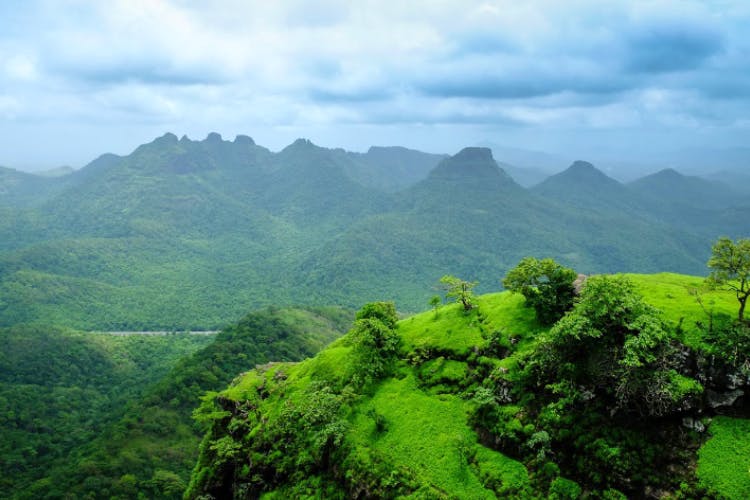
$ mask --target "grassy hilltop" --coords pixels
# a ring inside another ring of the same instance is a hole
[[[459,304],[450,304],[400,320],[390,329],[384,311],[363,310],[354,329],[313,358],[299,363],[274,363],[246,373],[225,390],[208,398],[197,415],[209,427],[187,497],[222,498],[232,495],[269,498],[326,497],[494,498],[498,497],[619,498],[654,494],[678,499],[702,495],[744,498],[747,491],[750,440],[740,430],[748,427],[748,420],[702,414],[701,425],[711,422],[707,432],[688,429],[682,422],[710,384],[689,373],[673,373],[667,385],[675,406],[659,415],[637,415],[630,406],[624,413],[564,421],[566,414],[577,416],[576,409],[542,391],[533,391],[523,382],[530,353],[537,353],[550,335],[550,328],[540,325],[522,295],[505,292],[478,296],[475,308],[466,313]],[[674,274],[626,275],[645,303],[658,307],[669,342],[699,358],[714,349],[704,326],[710,313],[719,318],[737,311],[733,294],[702,289],[702,278]],[[606,392],[575,404],[588,405],[592,413],[604,409],[596,403]],[[492,406],[494,427],[488,427],[481,417]],[[370,358],[366,346],[379,346],[381,357]],[[553,421],[550,407],[564,420]]]

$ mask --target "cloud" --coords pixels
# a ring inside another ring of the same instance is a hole
[[[627,55],[623,64],[627,70],[648,73],[656,73],[692,70],[699,68],[711,57],[719,53],[724,48],[724,43],[721,33],[708,27],[690,22],[681,22],[670,21],[659,23],[646,23],[627,35]]]
[[[81,131],[92,125],[116,138],[118,127],[150,126],[201,135],[212,129],[258,136],[253,127],[276,130],[326,127],[371,125],[367,132],[386,127],[456,126],[456,131],[493,129],[580,127],[581,133],[608,128],[639,135],[662,127],[688,131],[747,122],[750,79],[748,66],[750,7],[742,0],[707,3],[696,0],[611,0],[604,9],[599,0],[538,0],[526,2],[507,0],[406,0],[395,2],[328,0],[313,4],[303,0],[276,2],[240,0],[205,2],[190,0],[114,0],[107,2],[38,0],[20,3],[0,3],[0,75],[3,79],[0,133],[24,124],[77,123]],[[738,137],[739,127],[726,136]]]

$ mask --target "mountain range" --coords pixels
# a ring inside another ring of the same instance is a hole
[[[252,309],[272,304],[338,304],[351,307],[383,297],[393,297],[404,312],[422,309],[441,275],[449,273],[480,282],[479,291],[497,290],[504,273],[525,255],[550,256],[584,273],[668,271],[703,274],[711,243],[720,235],[745,236],[750,228],[750,201],[722,183],[666,170],[623,185],[583,160],[531,187],[519,185],[486,148],[469,147],[450,157],[395,147],[371,147],[365,154],[324,148],[302,139],[275,153],[242,135],[229,142],[214,132],[200,142],[168,133],[124,156],[104,154],[78,171],[52,177],[35,176],[8,169],[0,169],[0,325],[43,322],[85,329],[212,328],[228,323]]]

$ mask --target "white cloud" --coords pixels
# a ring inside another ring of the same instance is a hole
[[[0,72],[4,77],[0,134],[23,122],[49,125],[54,122],[78,123],[80,131],[92,124],[116,138],[120,127],[161,126],[177,133],[237,126],[236,133],[260,134],[254,130],[296,130],[361,126],[375,136],[377,130],[421,130],[408,127],[455,126],[456,137],[481,129],[518,127],[517,138],[532,128],[571,126],[584,136],[587,130],[613,129],[620,133],[647,134],[646,127],[671,127],[689,143],[691,129],[716,126],[719,111],[727,128],[747,122],[750,42],[745,28],[750,19],[750,9],[743,0],[710,3],[691,0],[616,0],[603,7],[599,0],[517,2],[510,0],[404,0],[399,2],[330,0],[312,3],[302,0],[286,1],[94,0],[41,0],[22,4],[5,16],[0,6]],[[394,134],[408,144],[409,134]],[[350,140],[353,135],[342,131],[341,137]]]

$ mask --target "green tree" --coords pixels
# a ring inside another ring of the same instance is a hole
[[[356,314],[356,320],[367,319],[376,319],[384,323],[387,327],[392,329],[396,327],[398,319],[394,302],[384,302],[373,302],[365,304]]]
[[[400,343],[400,337],[395,330],[397,318],[393,302],[375,302],[366,304],[357,314],[351,334],[354,344],[354,353],[358,357],[361,370],[363,382],[368,383],[387,374],[398,351]]]
[[[434,310],[436,318],[438,314],[438,309],[441,303],[441,299],[439,295],[434,295],[430,300],[429,303],[430,305]]]
[[[555,387],[554,393],[567,396],[571,403],[589,391],[608,403],[610,412],[615,413],[627,409],[646,415],[664,415],[677,408],[682,398],[701,389],[691,380],[676,373],[673,364],[673,350],[667,329],[654,308],[644,302],[632,283],[625,278],[601,275],[590,278],[573,310],[556,323],[536,350],[534,362],[537,377],[534,384],[543,387]]]
[[[473,288],[479,283],[475,282],[469,282],[450,275],[445,275],[439,280],[446,292],[446,297],[455,299],[462,304],[465,311],[471,310],[474,306],[474,299]]]
[[[535,309],[539,321],[543,324],[550,325],[559,320],[573,305],[575,292],[573,284],[577,276],[576,272],[557,263],[551,258],[539,260],[533,257],[526,257],[520,261],[516,267],[508,272],[502,283],[505,288],[511,291],[523,294],[527,304]]]
[[[735,292],[739,305],[738,320],[744,323],[744,313],[747,300],[750,295],[750,239],[740,239],[734,242],[729,237],[720,237],[712,247],[712,254],[707,264],[711,271],[708,280],[712,285],[725,287]]]

